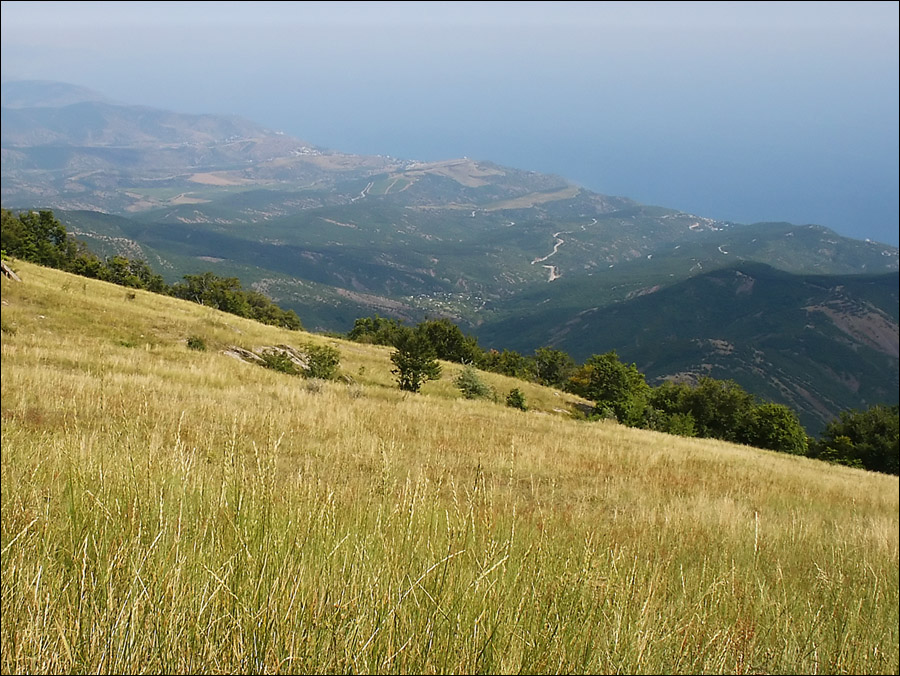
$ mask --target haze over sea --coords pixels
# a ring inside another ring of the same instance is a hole
[[[478,3],[282,2],[6,2],[2,3],[2,78],[59,80],[92,88],[115,100],[195,113],[234,113],[330,149],[434,161],[460,156],[564,176],[591,190],[738,222],[771,220],[821,224],[852,237],[898,245],[900,22],[897,2],[484,2]]]

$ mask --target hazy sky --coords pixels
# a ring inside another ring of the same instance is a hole
[[[435,160],[463,156],[564,176],[592,190],[738,222],[773,220],[823,224],[849,236],[898,244],[900,25],[899,2],[141,2],[3,2],[2,7],[2,79],[46,79],[84,85],[117,100],[186,112],[235,113],[325,147],[356,153],[377,153],[412,159]]]

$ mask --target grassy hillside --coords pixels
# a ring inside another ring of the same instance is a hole
[[[388,350],[275,329],[195,305],[18,263],[22,283],[2,280],[2,596],[0,672],[357,672],[896,673],[898,669],[898,478],[707,440],[692,440],[570,418],[571,397],[489,374],[484,376],[501,394],[518,385],[536,410],[522,412],[486,401],[462,400],[452,384],[454,366],[419,395],[402,395],[392,382]],[[308,340],[336,345],[352,384],[305,381],[240,362],[221,353],[228,347],[302,343]],[[207,351],[188,350],[189,336],[203,337]]]

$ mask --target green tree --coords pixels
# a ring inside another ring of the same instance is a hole
[[[522,379],[531,379],[534,373],[534,367],[533,360],[515,351],[505,350],[501,352],[493,349],[482,353],[477,363],[484,370]]]
[[[155,274],[145,261],[116,255],[107,259],[106,263],[99,268],[98,278],[123,286],[148,290],[157,293],[163,293],[169,290],[161,275]]]
[[[651,391],[649,402],[650,408],[645,416],[645,426],[651,429],[687,436],[697,436],[720,439],[788,453],[807,454],[808,437],[796,414],[789,407],[769,402],[757,403],[755,398],[732,381],[722,381],[711,378],[702,378],[696,387],[681,383],[666,382]]]
[[[564,351],[548,347],[540,347],[535,350],[533,360],[535,376],[538,383],[552,387],[562,388],[574,372],[576,367],[574,360]]]
[[[808,437],[797,416],[788,406],[767,402],[753,407],[746,418],[742,442],[760,448],[801,455],[806,455],[808,448]]]
[[[459,327],[447,319],[425,320],[418,327],[431,343],[437,358],[458,363],[476,363],[481,355],[481,351],[477,344],[477,340],[473,337],[465,335]]]
[[[808,455],[811,457],[833,463],[861,469],[865,469],[862,461],[859,457],[854,444],[849,437],[839,435],[831,439],[826,443],[823,441],[814,441],[809,445]]]
[[[105,263],[100,258],[88,249],[87,245],[80,241],[75,240],[75,252],[66,269],[70,272],[81,276],[96,279],[100,279],[105,269]],[[168,293],[169,289],[163,282],[163,288],[158,293]],[[162,277],[158,278],[162,283]]]
[[[299,318],[293,310],[286,310],[281,308],[265,295],[255,290],[248,290],[243,292],[248,307],[249,317],[262,323],[292,330],[302,330],[302,324]]]
[[[822,438],[810,445],[809,455],[816,458],[896,475],[900,472],[900,407],[896,405],[888,406],[876,405],[865,411],[844,411],[834,420],[828,424]]]
[[[352,329],[347,334],[348,339],[356,342],[385,345],[394,345],[398,335],[405,327],[397,319],[381,317],[377,314],[372,317],[357,318]]]
[[[210,307],[244,317],[250,317],[250,306],[242,290],[240,280],[234,277],[226,278],[221,278],[209,271],[199,275],[184,275],[184,283],[174,284],[171,292],[177,297],[189,300]]]
[[[414,330],[408,328],[398,333],[395,343],[395,349],[390,358],[395,367],[392,372],[397,378],[399,388],[405,391],[418,392],[422,384],[428,380],[437,379],[441,374],[441,367],[437,361],[434,349],[427,336],[418,328]]]
[[[679,436],[690,437],[696,437],[696,427],[692,416],[688,413],[672,412],[670,413],[649,404],[644,410],[640,427]]]
[[[0,217],[0,247],[7,255],[45,266],[66,270],[68,262],[76,256],[77,248],[74,240],[70,239],[65,228],[54,216],[52,211],[24,211],[16,215],[4,208]]]
[[[599,411],[606,409],[611,411],[619,422],[631,426],[637,426],[641,424],[650,393],[650,388],[642,375],[634,364],[626,365],[619,360],[616,351],[611,351],[601,355],[594,355],[573,373],[567,384],[567,389],[572,392],[595,402],[595,408]]]
[[[696,424],[697,436],[741,443],[746,443],[746,432],[752,412],[756,405],[755,398],[733,381],[722,381],[707,377],[700,379],[696,387],[692,388],[686,397],[684,413],[690,413]]]
[[[692,388],[689,384],[681,382],[665,381],[658,386],[652,389],[649,398],[649,405],[667,414],[680,413],[685,413],[689,410],[691,393]]]

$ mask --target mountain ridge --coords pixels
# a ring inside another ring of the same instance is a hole
[[[583,311],[562,323],[535,313],[527,321],[542,330],[543,341],[532,336],[532,340],[564,350],[578,360],[613,349],[624,360],[635,363],[653,385],[668,380],[695,382],[702,376],[734,380],[746,390],[790,406],[809,430],[820,431],[837,411],[895,400],[899,388],[898,273],[871,275],[794,275],[760,263],[742,262],[643,294],[625,302]],[[528,331],[522,322],[501,332],[507,336]]]

